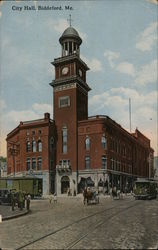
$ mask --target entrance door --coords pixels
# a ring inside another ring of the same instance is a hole
[[[63,176],[61,179],[61,192],[62,194],[67,193],[68,189],[69,187],[70,189],[70,181],[68,176]]]

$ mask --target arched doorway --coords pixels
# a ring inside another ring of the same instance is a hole
[[[61,192],[62,194],[67,193],[68,189],[69,187],[70,189],[70,181],[68,176],[63,176],[61,179]]]

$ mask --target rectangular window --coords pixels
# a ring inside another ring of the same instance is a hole
[[[114,170],[114,160],[115,159],[111,158],[111,169]]]
[[[26,170],[29,171],[31,166],[31,162],[30,158],[27,158],[26,163]]]
[[[85,169],[90,169],[90,158],[91,157],[87,156],[85,158]]]
[[[106,156],[102,156],[102,169],[106,169],[107,167],[107,160]]]
[[[32,131],[32,135],[35,135],[35,131]]]
[[[41,170],[42,168],[42,158],[40,157],[38,157],[37,168],[37,170]]]
[[[70,97],[69,96],[65,96],[63,97],[59,97],[59,108],[66,107],[70,106]]]
[[[31,150],[31,145],[29,141],[26,143],[26,152],[30,152]]]
[[[34,169],[35,171],[36,167],[36,158],[32,158],[32,169]]]

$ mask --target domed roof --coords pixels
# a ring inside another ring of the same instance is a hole
[[[63,33],[59,40],[60,42],[61,44],[62,42],[65,38],[74,38],[78,40],[79,44],[83,43],[82,42],[82,39],[80,37],[78,33],[74,28],[70,26],[70,27],[67,28]]]

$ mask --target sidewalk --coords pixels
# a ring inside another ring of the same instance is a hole
[[[14,218],[16,218],[23,215],[27,214],[28,212],[25,208],[21,211],[18,207],[15,207],[15,209],[13,212],[11,206],[5,205],[0,205],[0,216],[2,221],[7,220]]]

